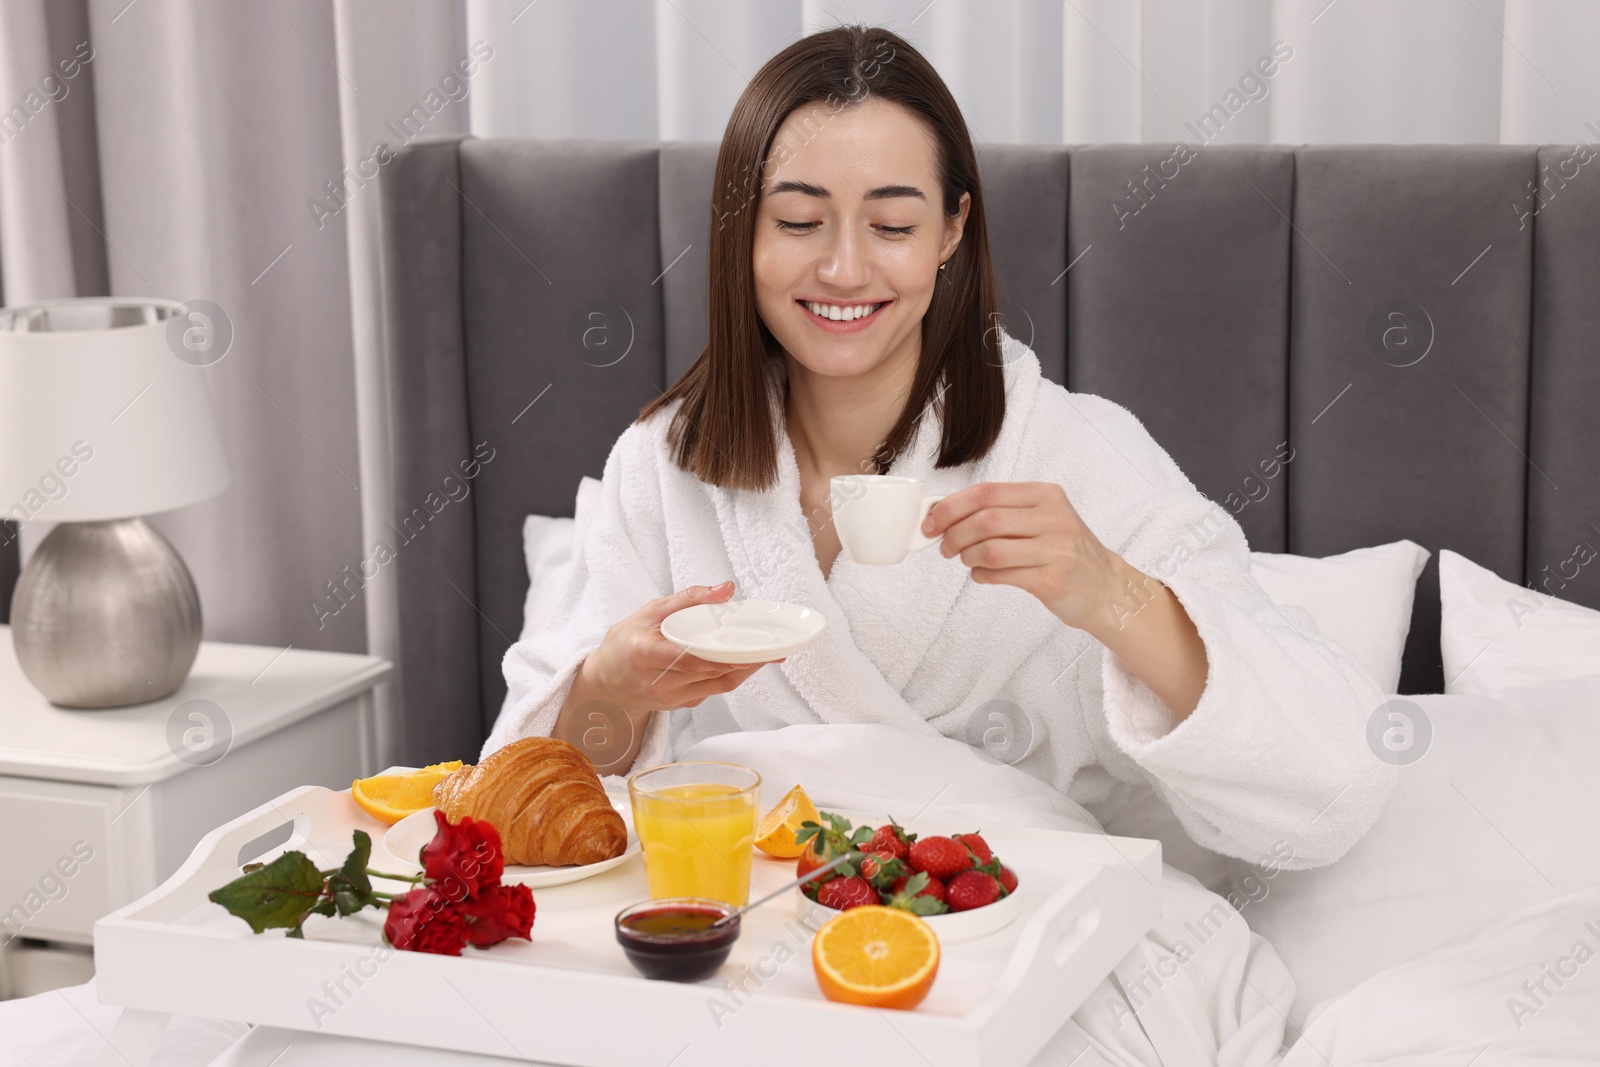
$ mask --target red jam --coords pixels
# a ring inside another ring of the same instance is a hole
[[[649,901],[626,910],[616,918],[616,937],[632,964],[647,978],[677,981],[697,981],[715,972],[727,958],[741,931],[737,918],[719,927],[712,926],[732,909],[709,902],[703,904],[678,901]]]

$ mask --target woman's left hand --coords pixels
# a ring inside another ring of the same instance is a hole
[[[1011,483],[991,482],[965,487],[933,505],[921,529],[925,537],[943,536],[939,549],[947,557],[959,554],[976,582],[1010,584],[1031,593],[1067,625],[1087,631],[1110,650],[1183,720],[1197,707],[1210,672],[1207,650],[1186,610],[1167,586],[1144,574],[1100,542],[1075,511],[1060,484],[1045,482]]]
[[[1127,598],[1123,585],[1130,571],[1122,558],[1102,544],[1075,510],[1061,485],[1052,482],[985,482],[962,488],[933,506],[921,530],[928,537],[943,536],[938,550],[946,557],[959,555],[977,583],[1011,585],[1031,593],[1067,625],[1093,632],[1118,624],[1114,606]]]

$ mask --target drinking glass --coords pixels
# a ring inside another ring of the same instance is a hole
[[[641,842],[650,894],[654,898],[702,896],[740,907],[748,901],[754,840],[758,817],[760,775],[750,768],[732,763],[697,761],[661,765],[637,773],[628,780],[636,832]]]

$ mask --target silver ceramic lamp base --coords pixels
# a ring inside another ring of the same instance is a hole
[[[11,625],[17,658],[26,677],[54,704],[79,708],[108,708],[140,703],[168,696],[182,684],[194,662],[201,638],[201,610],[197,591],[186,565],[168,540],[140,518],[58,524],[37,547],[19,578],[11,603]]]

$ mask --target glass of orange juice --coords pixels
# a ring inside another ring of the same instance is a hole
[[[741,907],[748,901],[754,838],[758,819],[760,774],[739,764],[706,761],[666,764],[637,773],[628,780],[636,832],[641,842],[650,892],[653,898],[704,897]]]

